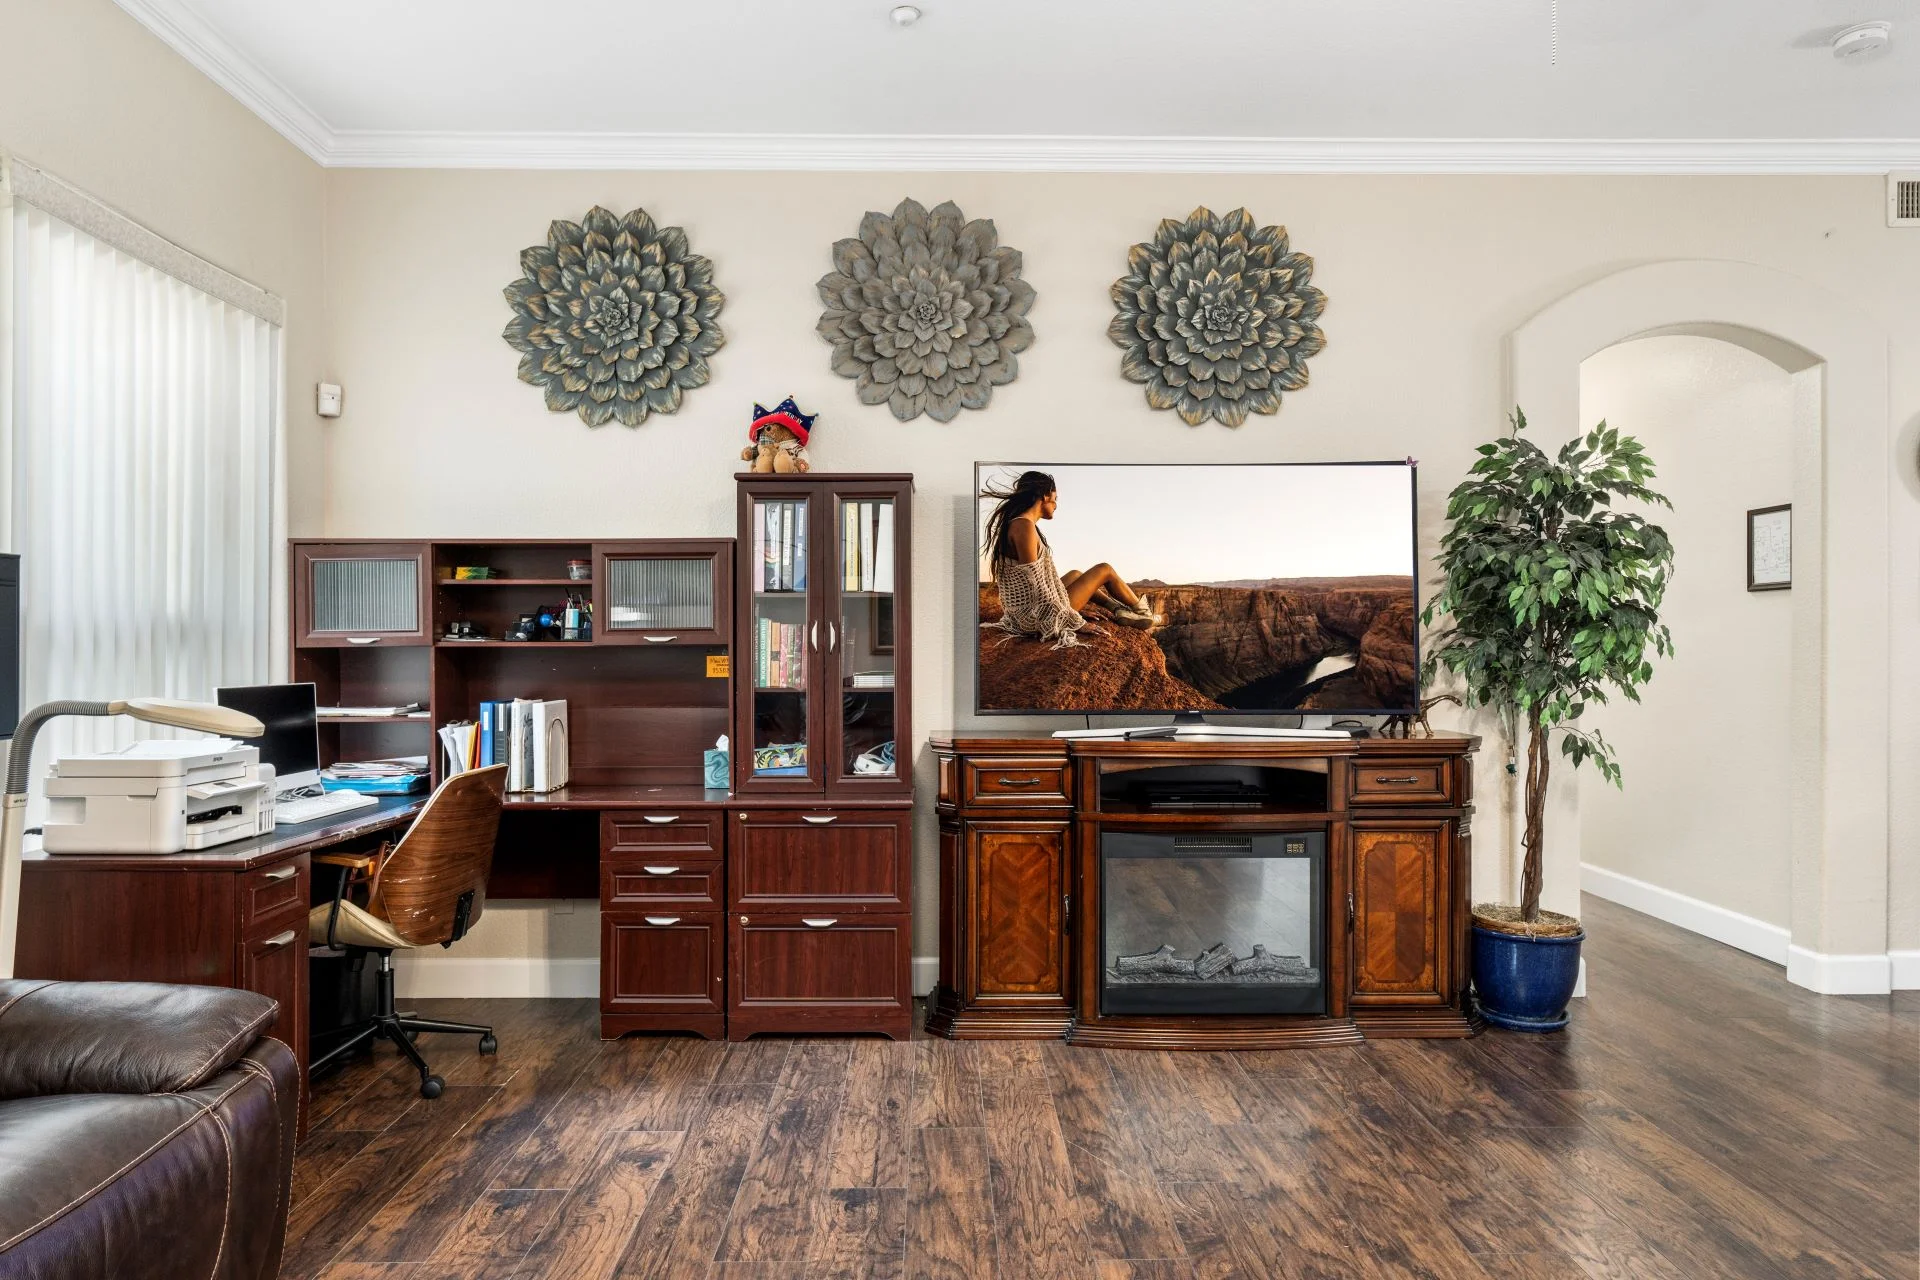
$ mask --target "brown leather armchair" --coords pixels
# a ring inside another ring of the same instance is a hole
[[[300,1087],[298,1066],[288,1046],[261,1034],[275,1019],[277,1003],[255,993],[218,987],[0,980],[0,1278],[46,1280],[268,1280],[277,1275],[285,1233]]]

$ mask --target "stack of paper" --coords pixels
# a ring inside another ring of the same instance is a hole
[[[403,704],[387,706],[357,706],[317,707],[316,712],[320,719],[399,716],[421,713],[421,705],[417,701]]]

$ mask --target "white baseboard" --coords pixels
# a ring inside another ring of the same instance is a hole
[[[400,952],[395,955],[395,993],[402,998],[597,998],[599,994],[599,961],[593,957],[419,957]]]
[[[1898,950],[1889,953],[1892,990],[1920,990],[1920,950]]]
[[[1789,929],[1638,879],[1583,862],[1582,867],[1582,890],[1778,964],[1788,964]]]
[[[1796,945],[1788,947],[1787,976],[1791,983],[1822,994],[1851,995],[1887,994],[1893,989],[1891,954],[1834,955],[1818,953]]]

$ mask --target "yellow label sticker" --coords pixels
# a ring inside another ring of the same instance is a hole
[[[711,654],[706,656],[706,674],[708,678],[730,678],[730,656],[725,654]]]

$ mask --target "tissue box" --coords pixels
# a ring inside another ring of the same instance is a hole
[[[704,776],[704,787],[711,790],[728,790],[730,786],[729,761],[729,752],[708,748],[703,754]]]

